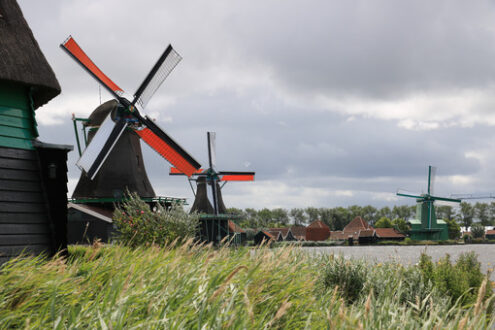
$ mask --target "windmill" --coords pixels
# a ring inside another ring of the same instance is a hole
[[[427,193],[419,194],[412,194],[397,192],[397,195],[405,197],[416,198],[417,203],[416,214],[416,219],[408,221],[411,223],[411,229],[410,233],[411,239],[418,240],[444,240],[448,239],[448,231],[447,224],[442,220],[437,220],[435,211],[434,202],[438,200],[439,201],[453,202],[460,203],[461,199],[448,198],[436,196],[433,195],[433,184],[435,173],[435,168],[429,165],[428,170],[428,178]]]
[[[207,132],[208,160],[209,168],[205,170],[203,169],[196,170],[191,177],[197,182],[197,188],[195,194],[195,200],[190,212],[197,212],[201,214],[201,238],[205,240],[219,242],[229,233],[228,228],[228,219],[233,216],[226,214],[226,209],[222,199],[221,190],[224,185],[228,182],[237,181],[254,181],[255,172],[231,171],[218,171],[216,165],[216,136],[215,132]],[[170,171],[170,175],[185,175],[177,167],[171,167]]]
[[[89,142],[76,165],[84,172],[73,195],[82,203],[96,202],[108,209],[120,197],[125,189],[136,191],[145,197],[153,196],[154,194],[142,164],[142,158],[139,139],[143,140],[155,151],[183,173],[189,177],[200,168],[200,164],[193,158],[176,142],[147,116],[140,114],[156,91],[182,58],[170,44],[164,51],[132,97],[127,96],[124,91],[99,69],[70,35],[60,46],[68,54],[79,64],[113,96],[114,100],[104,103],[94,111],[88,120],[93,129],[89,136]],[[120,191],[120,196],[115,196],[114,190]],[[129,159],[133,159],[133,163],[128,164]]]

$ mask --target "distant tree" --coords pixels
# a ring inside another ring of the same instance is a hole
[[[347,208],[348,217],[351,219],[350,221],[356,217],[359,216],[360,216],[364,217],[362,207],[357,205],[352,205]]]
[[[310,223],[319,219],[319,209],[314,207],[307,207],[305,210],[305,212],[307,216],[307,218]]]
[[[254,239],[255,234],[256,236],[256,231],[252,229],[245,229],[246,237],[246,239],[249,241],[253,241]]]
[[[261,227],[261,224],[258,217],[258,211],[252,208],[246,208],[245,211],[245,221],[243,221],[243,226],[254,228]]]
[[[495,224],[495,202],[491,202],[489,205],[488,210],[489,208],[489,214],[490,222],[491,224]]]
[[[446,219],[451,220],[455,218],[455,213],[453,207],[449,205],[440,205],[435,207],[437,219]]]
[[[448,233],[449,239],[459,239],[461,235],[461,229],[459,225],[455,220],[454,218],[448,219],[450,218],[443,218],[443,220],[447,223],[448,229]]]
[[[231,208],[227,208],[227,214],[232,214],[240,216],[244,215],[244,211],[240,209],[232,207]]]
[[[491,223],[489,213],[489,205],[485,203],[482,203],[478,202],[474,205],[475,215],[483,226],[487,226],[492,224]]]
[[[378,210],[374,207],[370,205],[368,205],[363,207],[362,206],[361,213],[363,218],[371,224],[374,224],[379,218],[377,212]]]
[[[410,207],[406,205],[401,205],[403,206],[394,206],[392,210],[392,217],[395,218],[409,219],[411,217],[412,213]]]
[[[277,208],[272,210],[272,216],[273,220],[279,223],[283,226],[287,226],[289,223],[289,218],[288,211],[285,209],[281,208]]]
[[[338,207],[331,209],[334,226],[335,226],[333,230],[343,230],[344,227],[351,221],[348,210],[342,207]]]
[[[474,214],[474,209],[471,204],[470,204],[466,202],[461,202],[460,205],[460,219],[461,223],[465,228],[470,227],[473,222]]]
[[[304,225],[306,222],[306,216],[304,210],[299,208],[298,208],[291,209],[290,214],[290,215],[293,221],[294,225]]]
[[[483,238],[485,234],[485,230],[483,225],[480,223],[476,223],[471,226],[471,234],[473,238]]]
[[[404,233],[410,230],[410,227],[406,221],[402,218],[397,218],[392,221],[393,227],[397,229],[399,231]]]
[[[271,223],[274,221],[272,211],[266,208],[261,209],[263,210],[258,211],[258,213],[257,215],[262,227],[268,227],[270,223]]]
[[[377,211],[377,215],[378,219],[382,217],[392,218],[393,217],[391,209],[387,206],[384,207]]]
[[[330,229],[331,231],[335,230],[335,225],[334,220],[332,216],[332,210],[329,208],[320,208],[319,211],[321,221],[322,221],[331,228]]]
[[[393,224],[391,220],[390,219],[386,217],[383,217],[379,219],[374,225],[375,228],[393,228]]]

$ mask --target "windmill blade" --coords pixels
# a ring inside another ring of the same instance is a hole
[[[87,173],[92,181],[96,175],[125,129],[127,125],[126,121],[122,118],[118,122],[114,122],[111,117],[111,112],[106,118],[96,133],[78,161],[76,165]]]
[[[397,196],[410,197],[419,199],[423,199],[425,197],[420,195],[416,195],[401,193],[397,192],[396,194]]]
[[[185,175],[184,173],[179,170],[179,169],[175,167],[171,167],[170,170],[169,175]],[[193,175],[197,175],[202,173],[204,171],[203,169],[199,169],[194,172]]]
[[[244,172],[226,171],[222,171],[218,173],[221,177],[220,181],[254,181],[255,172]]]
[[[425,196],[419,193],[413,192],[408,191],[404,189],[398,189],[396,193],[397,196],[411,197],[419,199],[423,199]]]
[[[434,200],[436,200],[449,202],[453,202],[460,203],[463,201],[461,199],[457,198],[456,199],[452,198],[448,198],[432,196],[430,197]]]
[[[147,117],[142,117],[138,115],[138,119],[144,127],[135,130],[136,133],[153,149],[180,171],[189,177],[195,173],[196,171],[200,169],[201,165],[193,158],[170,137],[151,120]]]
[[[136,92],[134,96],[133,105],[137,102],[144,108],[156,91],[176,66],[183,58],[175,51],[171,45],[169,45],[153,67]]]
[[[428,190],[428,194],[434,194],[434,187],[436,176],[436,174],[437,168],[433,166],[429,166],[429,177]]]
[[[78,63],[94,78],[110,92],[115,98],[120,99],[120,96],[125,92],[102,72],[85,53],[70,35],[60,46],[66,52]]]
[[[207,132],[208,148],[209,166],[211,169],[215,169],[216,165],[216,133],[214,132]]]

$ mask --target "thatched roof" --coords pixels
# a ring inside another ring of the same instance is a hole
[[[61,89],[55,75],[43,54],[16,1],[12,0],[0,0],[0,80],[16,82],[33,87],[33,99],[35,109],[41,106],[49,101],[60,93]]]

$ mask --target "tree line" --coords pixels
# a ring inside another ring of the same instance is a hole
[[[239,226],[246,228],[264,228],[285,227],[295,225],[306,225],[316,220],[320,220],[329,226],[332,231],[341,230],[358,215],[374,226],[380,219],[384,218],[388,219],[393,223],[401,223],[401,220],[407,220],[415,217],[416,206],[409,206],[405,205],[399,206],[376,208],[370,205],[364,206],[353,205],[348,207],[322,208],[317,208],[313,207],[288,209],[280,208],[271,209],[265,208],[258,210],[250,208],[243,209],[229,208],[228,213],[237,215],[239,219]],[[463,227],[469,227],[474,223],[478,223],[484,226],[495,225],[495,202],[487,203],[482,203],[478,202],[473,204],[465,202],[461,202],[459,206],[455,207],[448,205],[435,205],[437,219],[444,219],[451,223],[455,222]]]

